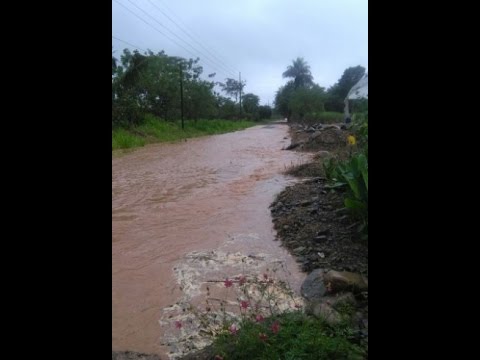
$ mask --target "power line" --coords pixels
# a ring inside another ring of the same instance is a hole
[[[147,16],[152,19],[162,27],[164,28],[170,33],[177,38],[182,41],[189,46],[195,51],[203,55],[205,60],[207,60],[212,64],[217,67],[219,67],[219,65],[217,64],[200,51],[194,47],[189,43],[176,34],[167,27],[160,22],[155,18],[149,14],[144,10],[130,0],[126,0],[129,2],[139,10],[145,14]],[[224,72],[226,70],[226,73],[230,72],[230,70],[226,69],[223,69]]]
[[[147,50],[145,50],[139,47],[128,42],[118,38],[112,35],[112,39],[113,38],[128,45],[133,47],[134,48],[141,50],[145,52],[147,52]]]
[[[162,13],[165,17],[176,25],[183,32],[210,54],[213,56],[209,58],[212,60],[216,63],[220,65],[224,69],[228,71],[226,72],[230,72],[234,73],[235,71],[231,69],[225,64],[208,51],[202,44],[197,41],[192,37],[185,31],[172,19],[163,11],[159,8],[150,0],[148,0],[151,5],[153,6]],[[202,53],[203,55],[207,57],[206,53]],[[196,49],[196,51],[200,51],[198,50]]]
[[[116,2],[121,6],[131,13],[136,17],[146,24],[151,27],[165,37],[183,49],[194,57],[197,58],[198,56],[190,51],[190,50],[186,48],[175,40],[171,38],[165,34],[153,25],[134,12],[129,8],[124,5],[117,0],[113,0]],[[212,69],[217,71],[216,66],[212,67],[211,65],[207,65],[213,68]],[[220,72],[224,72],[223,70]]]
[[[176,22],[167,14],[161,9],[154,4],[151,0],[148,0],[149,4],[150,3],[159,11],[169,20],[176,26],[185,34],[192,40],[196,43],[212,56],[212,58],[216,60],[218,63],[222,64],[224,68],[232,72],[236,72],[236,70],[232,68],[227,64],[216,56],[216,55],[209,51],[209,50],[193,37]]]
[[[180,23],[182,23],[184,27],[188,30],[193,34],[195,34],[195,32],[190,29],[183,21],[173,10],[168,7],[166,3],[160,0],[167,10],[168,9],[172,14],[172,15],[176,17]],[[228,64],[228,61],[222,56],[213,49],[210,49],[217,54],[218,58],[223,59],[224,62]],[[236,74],[237,72],[238,74],[239,70],[237,70],[233,67],[229,65],[230,69],[231,67]],[[199,40],[202,40],[198,35],[197,36]]]

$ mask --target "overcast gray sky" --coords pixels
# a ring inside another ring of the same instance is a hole
[[[238,72],[247,83],[244,91],[259,95],[261,104],[272,104],[277,89],[287,81],[281,75],[296,57],[303,57],[310,66],[315,83],[327,88],[337,82],[344,70],[351,66],[361,65],[368,69],[368,0],[112,0],[112,36],[141,49],[150,49],[155,52],[163,50],[169,55],[190,58],[198,56],[205,75],[216,72],[215,81],[223,81],[227,77],[238,78]],[[123,49],[134,47],[112,38],[114,54],[118,57]]]

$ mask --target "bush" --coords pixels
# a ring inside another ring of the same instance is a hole
[[[272,115],[272,108],[269,106],[263,105],[258,107],[258,116],[259,120],[268,119],[270,119]]]

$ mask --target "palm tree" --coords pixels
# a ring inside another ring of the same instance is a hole
[[[313,85],[313,77],[310,71],[310,67],[303,58],[299,57],[295,60],[293,60],[293,65],[289,65],[283,75],[284,78],[294,78],[295,89],[301,86],[308,86]]]
[[[114,75],[117,67],[117,60],[113,55],[115,51],[113,51],[113,45],[112,48],[112,76]]]

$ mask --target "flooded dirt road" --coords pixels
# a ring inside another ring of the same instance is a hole
[[[245,271],[258,272],[278,260],[284,261],[288,270],[285,275],[292,287],[297,291],[304,276],[292,258],[275,239],[269,207],[275,195],[293,180],[281,174],[286,167],[306,161],[308,155],[280,150],[290,144],[287,125],[282,122],[268,125],[261,125],[238,132],[192,139],[180,143],[151,145],[123,155],[113,156],[112,163],[112,349],[158,354],[165,358],[171,349],[163,340],[174,330],[165,319],[165,309],[180,300],[192,299],[201,295],[200,283],[213,277],[221,280]],[[256,261],[240,269],[235,259],[245,256]],[[210,262],[195,261],[196,255],[210,253]]]

